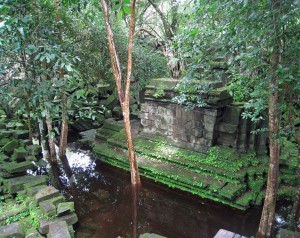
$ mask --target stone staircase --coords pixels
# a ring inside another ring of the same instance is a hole
[[[165,138],[151,135],[140,134],[134,137],[134,141],[140,174],[145,177],[167,185],[173,188],[177,188],[190,193],[243,210],[247,209],[250,205],[261,205],[265,194],[264,189],[266,185],[268,157],[258,157],[253,153],[238,153],[235,149],[219,147],[211,147],[206,154],[188,149],[178,148],[167,142]],[[93,151],[97,158],[104,162],[128,171],[129,167],[126,137],[124,131],[122,122],[106,121],[102,128],[98,129],[96,135],[97,140],[95,145]],[[291,183],[282,183],[280,192],[284,197],[288,194],[294,194],[295,190]]]

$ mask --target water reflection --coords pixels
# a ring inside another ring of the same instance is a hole
[[[187,237],[191,238],[196,237],[213,237],[220,228],[228,229],[247,236],[254,234],[258,225],[260,214],[260,209],[254,209],[244,212],[232,209],[226,206],[222,206],[176,190],[166,188],[160,185],[144,179],[142,191],[136,192],[131,189],[130,180],[130,174],[102,163],[98,160],[96,160],[86,152],[71,149],[72,154],[68,154],[69,161],[76,179],[76,187],[78,194],[74,198],[76,207],[79,217],[79,223],[76,230],[77,237],[92,237],[96,238],[104,237],[109,238],[124,237],[138,237],[138,235],[146,232],[159,234],[168,237],[177,238]]]

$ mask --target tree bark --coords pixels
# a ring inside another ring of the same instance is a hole
[[[272,237],[273,226],[274,222],[277,194],[278,185],[279,167],[279,145],[278,141],[279,137],[279,129],[280,113],[278,108],[279,100],[279,81],[277,72],[280,61],[280,48],[279,23],[278,21],[279,17],[279,13],[280,1],[273,1],[272,4],[271,9],[273,13],[273,38],[272,45],[273,49],[270,60],[270,75],[271,77],[269,81],[269,99],[268,104],[269,108],[268,113],[269,142],[270,152],[269,165],[268,178],[266,192],[263,209],[257,235],[258,238],[267,238]]]
[[[153,7],[160,17],[161,21],[162,21],[166,37],[166,38],[171,40],[171,39],[174,35],[174,33],[172,27],[169,23],[167,19],[163,13],[159,8],[156,3],[152,0],[148,0],[148,1]]]
[[[55,146],[54,137],[52,136],[53,132],[52,122],[51,117],[49,112],[47,110],[46,117],[46,121],[48,133],[48,138],[49,146],[50,152],[49,150],[50,158],[51,162],[53,162],[57,163],[56,156]]]
[[[278,183],[277,185],[279,169],[279,146],[278,142],[279,124],[278,99],[278,77],[274,76],[269,83],[269,118],[268,125],[269,123],[270,159],[267,186],[265,199],[262,213],[259,227],[257,237],[262,238],[271,237],[273,224],[274,223],[276,200]],[[273,60],[277,61],[276,62],[273,69],[276,69],[278,65],[279,61],[279,52],[275,51],[274,50],[273,57],[277,58]]]
[[[128,49],[128,56],[127,75],[126,79],[125,94],[122,85],[122,75],[120,63],[118,55],[115,46],[113,33],[110,24],[110,20],[109,18],[107,4],[105,0],[101,0],[102,7],[105,21],[107,37],[110,54],[112,68],[117,88],[117,90],[121,106],[124,119],[124,122],[127,139],[129,158],[131,177],[131,184],[134,186],[141,186],[140,176],[139,176],[134,147],[132,136],[130,120],[129,107],[130,90],[130,86],[132,67],[132,61],[133,39],[135,27],[135,5],[136,1],[134,0],[131,1],[131,13],[129,34]]]

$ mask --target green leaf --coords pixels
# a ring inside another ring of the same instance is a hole
[[[130,7],[129,6],[125,6],[122,8],[125,13],[125,14],[130,15]]]
[[[123,11],[119,11],[118,14],[118,19],[121,20],[123,19]]]
[[[117,4],[113,6],[112,9],[113,11],[117,10],[122,6],[119,4]]]
[[[124,0],[123,3],[126,4],[130,4],[130,0]]]
[[[21,35],[23,40],[25,40],[25,32],[23,27],[19,27],[18,30]]]

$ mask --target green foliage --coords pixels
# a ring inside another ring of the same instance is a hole
[[[180,89],[181,95],[175,99],[178,103],[190,102],[196,105],[202,93],[210,89],[203,87],[203,91],[196,86],[192,87],[195,80],[220,81],[226,80],[224,73],[231,76],[228,87],[235,101],[244,101],[247,112],[243,113],[245,118],[250,118],[255,122],[266,118],[268,91],[268,81],[271,77],[271,54],[277,46],[281,55],[281,60],[277,72],[281,89],[285,83],[289,86],[292,95],[298,95],[300,91],[299,82],[299,69],[297,61],[299,57],[299,48],[296,43],[299,38],[299,1],[292,0],[280,2],[277,9],[271,9],[271,1],[221,1],[217,0],[211,1],[201,0],[186,7],[186,16],[182,19],[180,31],[176,37],[174,46],[181,58],[186,61],[186,72]],[[278,27],[279,33],[274,30],[274,14],[279,15]],[[216,71],[216,63],[226,62]],[[287,103],[283,101],[281,108],[285,108]],[[284,91],[279,91],[283,97]]]

